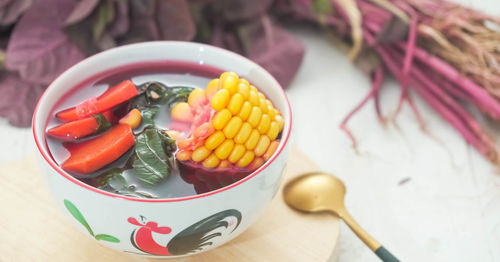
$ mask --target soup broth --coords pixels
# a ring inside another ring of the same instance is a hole
[[[75,86],[56,103],[48,120],[46,142],[52,157],[64,170],[85,183],[116,194],[145,198],[171,198],[187,196],[210,191],[230,184],[243,178],[267,161],[277,148],[283,123],[283,119],[270,101],[244,78],[209,66],[183,62],[166,61],[151,63],[143,63],[111,70],[90,78]]]

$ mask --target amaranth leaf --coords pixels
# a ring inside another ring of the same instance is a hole
[[[67,16],[73,9],[75,5],[75,1],[59,0],[36,1],[26,12],[16,25],[13,31],[7,48],[6,59],[6,65],[7,69],[18,72],[23,79],[33,83],[48,84],[54,80],[57,76],[69,67],[84,58],[82,52],[61,32],[60,28]]]
[[[135,158],[132,165],[137,179],[145,183],[145,184],[154,185],[160,182],[170,174],[171,170],[171,158],[173,150],[169,141],[171,139],[156,128],[148,128],[136,137],[135,150]]]

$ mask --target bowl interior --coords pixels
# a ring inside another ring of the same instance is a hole
[[[50,156],[48,147],[45,141],[45,134],[46,124],[54,104],[74,86],[89,78],[105,71],[126,65],[145,62],[163,61],[168,60],[190,62],[209,65],[227,71],[233,71],[243,76],[265,93],[282,114],[285,120],[281,143],[275,154],[267,163],[271,163],[282,150],[290,135],[291,123],[291,112],[287,97],[280,85],[266,70],[249,60],[239,55],[223,49],[207,45],[187,42],[167,41],[158,41],[128,45],[114,48],[90,57],[73,66],[58,77],[47,89],[39,101],[33,117],[33,131],[35,142],[41,154],[49,165],[59,173],[70,180],[86,188],[91,187],[76,179],[61,169]],[[240,182],[246,181],[261,171],[267,165],[263,165]],[[123,198],[139,201],[138,199],[123,196]],[[222,188],[214,192],[225,190]],[[154,199],[161,201],[166,199]],[[214,193],[213,191],[204,194]],[[97,189],[96,191],[105,192]]]

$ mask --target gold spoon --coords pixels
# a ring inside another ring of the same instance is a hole
[[[316,172],[318,173],[310,173],[302,175],[293,179],[286,184],[283,190],[284,201],[290,206],[298,210],[306,212],[315,212],[328,211],[333,213],[342,219],[353,231],[382,261],[389,262],[399,262],[399,260],[394,256],[378,242],[359,226],[346,210],[344,204],[344,196],[346,191],[345,186],[341,180],[330,174]]]

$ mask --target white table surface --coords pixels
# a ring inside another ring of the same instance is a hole
[[[387,248],[403,261],[500,261],[500,178],[499,169],[493,166],[464,142],[463,138],[437,115],[419,97],[413,96],[432,136],[422,133],[410,109],[405,106],[396,123],[384,127],[377,120],[372,101],[349,122],[349,127],[359,141],[360,156],[355,153],[348,138],[338,127],[344,116],[362,99],[369,89],[369,81],[358,69],[351,65],[345,55],[335,48],[322,36],[306,29],[293,29],[294,34],[302,40],[306,47],[304,62],[292,85],[287,91],[293,110],[293,142],[316,162],[324,171],[336,174],[345,182],[347,189],[346,206],[361,225]],[[35,154],[30,129],[11,128],[5,120],[0,119],[0,164]],[[379,261],[346,226],[342,223],[340,243],[340,261]],[[383,111],[385,115],[391,114],[396,106],[400,90],[394,81],[386,80],[381,93]],[[496,0],[466,1],[460,2],[485,10],[492,14],[500,15],[500,3]],[[402,186],[400,181],[408,179]]]

